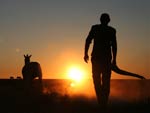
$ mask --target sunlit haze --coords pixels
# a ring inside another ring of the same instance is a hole
[[[82,0],[1,0],[0,3],[0,49],[1,53],[0,60],[0,78],[8,78],[11,76],[15,77],[20,76],[22,77],[21,71],[24,64],[24,54],[32,54],[31,61],[35,61],[39,62],[42,68],[43,78],[69,78],[83,81],[82,80],[84,77],[91,78],[91,64],[90,59],[87,65],[83,60],[84,52],[84,48],[85,40],[90,30],[92,25],[101,23],[99,21],[100,14],[105,12],[110,14],[111,21],[109,25],[114,27],[116,31],[118,46],[117,63],[120,68],[128,71],[137,73],[143,75],[147,78],[150,78],[150,43],[149,45],[150,40],[149,35],[150,37],[150,12],[150,0]],[[119,75],[113,72],[112,74],[112,78],[123,78],[127,79],[133,77],[130,77]],[[90,47],[89,56],[91,55],[92,44]]]

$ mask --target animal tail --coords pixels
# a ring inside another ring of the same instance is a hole
[[[147,79],[145,77],[137,74],[126,71],[121,69],[116,65],[112,65],[112,70],[117,73],[123,75],[131,76],[136,77],[142,79]]]

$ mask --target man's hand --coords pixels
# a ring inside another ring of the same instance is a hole
[[[90,56],[86,55],[84,56],[84,60],[87,64],[88,63],[89,57]]]

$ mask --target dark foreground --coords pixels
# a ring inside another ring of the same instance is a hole
[[[25,91],[22,84],[22,80],[0,80],[0,112],[3,113],[103,113],[99,106],[94,98],[90,98],[90,99],[82,95],[71,96],[66,93],[60,93],[55,90],[54,90],[50,92],[43,92],[41,93],[38,88],[36,82],[35,84],[29,92]],[[149,113],[150,111],[150,100],[149,96],[139,100],[131,101],[124,101],[117,98],[111,98],[108,107],[107,112],[110,113]],[[51,83],[51,87],[52,87],[57,83],[50,81],[48,81]],[[57,85],[61,85],[59,82]]]

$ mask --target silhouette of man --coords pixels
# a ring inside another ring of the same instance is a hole
[[[116,35],[116,30],[108,25],[109,21],[110,23],[110,18],[108,14],[107,13],[103,13],[100,18],[100,20],[101,24],[95,25],[93,25],[86,39],[85,45],[84,60],[87,64],[89,59],[88,52],[89,47],[93,39],[94,46],[93,44],[93,46],[92,55],[91,53],[92,70],[92,74],[95,90],[98,102],[102,108],[106,108],[107,107],[110,90],[110,86],[111,70],[111,64],[116,65],[117,46]]]

